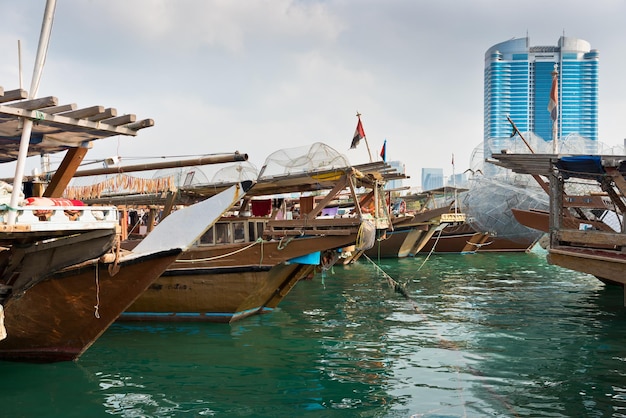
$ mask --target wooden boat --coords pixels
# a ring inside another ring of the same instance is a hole
[[[93,141],[117,135],[136,136],[138,131],[154,125],[151,119],[138,120],[131,114],[118,117],[115,109],[99,106],[77,109],[75,104],[59,105],[56,97],[32,98],[22,89],[6,91],[0,88],[0,162],[20,161],[27,156],[65,152],[64,159],[45,189],[34,179],[23,189],[32,192],[32,199],[18,195],[22,189],[21,182],[0,189],[0,300],[0,331],[0,359],[27,361],[56,361],[77,359],[167,266],[233,204],[233,196],[242,197],[241,187],[234,186],[198,209],[188,208],[189,213],[202,210],[194,219],[199,223],[192,228],[181,228],[176,216],[155,231],[160,231],[135,252],[127,254],[115,251],[119,229],[119,214],[115,206],[89,207],[80,202],[64,200],[62,194]],[[16,168],[16,178],[23,178]]]
[[[8,332],[7,338],[0,342],[0,358],[10,360],[49,361],[76,360],[159,275],[237,200],[241,198],[243,190],[239,187],[234,186],[212,198],[174,213],[157,226],[151,234],[130,252],[120,253],[83,262],[39,276],[36,280],[23,280],[12,283],[12,292],[4,299],[5,325]]]
[[[626,263],[626,234],[623,221],[626,210],[624,199],[626,192],[626,156],[578,155],[526,154],[495,154],[491,156],[495,163],[511,169],[516,172],[547,177],[549,181],[550,208],[549,219],[550,244],[548,251],[548,261],[553,264],[593,275],[605,283],[624,285],[626,281],[624,270]],[[568,193],[568,183],[573,181],[589,185],[586,194],[573,195]],[[611,228],[605,228],[612,223],[607,221],[609,214],[613,221]]]
[[[451,223],[440,231],[436,232],[422,248],[419,253],[455,253],[464,254],[480,252],[482,253],[489,252],[527,252],[535,243],[535,241],[525,240],[516,241],[502,237],[494,236],[487,232],[481,232],[477,231],[467,222],[460,223]]]
[[[443,253],[469,254],[479,252],[526,252],[536,243],[528,239],[510,239],[484,231],[476,230],[466,218],[466,214],[457,209],[453,210],[454,202],[458,200],[458,195],[468,191],[464,188],[444,187],[408,196],[407,200],[413,202],[419,202],[422,207],[436,208],[441,207],[449,208],[450,215],[434,228],[430,229],[427,239],[408,253],[411,257],[417,254]]]
[[[343,218],[318,216],[327,205],[347,188],[355,198],[355,187],[377,188],[382,184],[372,176],[387,166],[383,163],[359,167],[358,171],[351,167],[310,171],[260,178],[247,194],[246,199],[305,192],[313,190],[330,190],[327,194],[319,197],[316,202],[313,196],[300,196],[300,219],[277,219],[276,213],[285,213],[286,202],[271,216],[241,216],[249,211],[250,200],[244,202],[236,211],[237,215],[222,218],[194,246],[184,253],[120,317],[120,321],[194,321],[231,322],[253,315],[271,311],[284,299],[298,280],[311,274],[317,269],[328,268],[337,260],[336,251],[346,246],[354,244],[365,221],[364,214]],[[202,198],[221,188],[216,184],[179,191],[179,199],[186,201]],[[377,227],[385,228],[389,225],[382,219],[376,219]]]
[[[458,220],[457,214],[450,214],[450,206],[445,206],[440,208],[423,210],[419,212],[402,216],[397,216],[392,218],[392,228],[384,231],[380,231],[376,241],[373,247],[364,253],[371,258],[402,258],[414,255],[420,251],[436,231],[454,218]]]

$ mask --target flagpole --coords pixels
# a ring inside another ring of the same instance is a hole
[[[452,178],[453,178],[454,198],[454,214],[458,213],[457,200],[458,199],[457,192],[456,184],[455,169],[454,156],[454,152],[452,155],[452,170],[453,174]]]
[[[364,137],[366,145],[367,148],[370,161],[370,163],[373,162],[372,155],[370,149],[369,144],[367,140],[367,136],[365,134]],[[357,111],[356,117],[357,116],[359,120],[360,122],[360,118],[361,114]]]

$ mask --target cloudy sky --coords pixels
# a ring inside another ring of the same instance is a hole
[[[97,105],[117,108],[119,114],[130,113],[155,120],[155,127],[141,131],[136,138],[116,137],[97,142],[86,159],[97,159],[118,155],[128,164],[141,157],[188,156],[237,151],[248,154],[251,162],[260,168],[267,155],[279,149],[323,142],[347,156],[353,165],[370,161],[364,140],[356,150],[349,150],[359,111],[372,155],[376,160],[386,138],[388,160],[402,160],[411,179],[409,185],[419,185],[422,168],[441,167],[445,174],[452,174],[451,154],[455,155],[455,173],[468,169],[472,151],[483,139],[483,55],[492,44],[529,35],[531,45],[555,45],[562,34],[583,39],[600,52],[599,131],[601,141],[610,145],[622,144],[626,134],[622,121],[626,104],[626,52],[626,0],[579,1],[423,0],[241,0],[58,0],[49,50],[38,96],[57,96],[61,104],[76,103],[79,108]],[[9,91],[19,87],[17,41],[21,42],[25,90],[29,88],[45,5],[45,0],[1,0],[0,9],[4,24],[0,25],[0,86]],[[3,176],[15,169],[4,166]],[[40,165],[35,159],[26,168]]]

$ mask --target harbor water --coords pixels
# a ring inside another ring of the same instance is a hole
[[[230,324],[185,323],[116,323],[76,362],[48,364],[1,363],[0,395],[3,417],[420,417],[626,417],[626,312],[621,288],[606,286],[593,277],[548,265],[542,252],[524,254],[431,255],[405,259],[361,260],[353,265],[335,267],[324,275],[298,283],[276,311]],[[406,295],[393,289],[383,271],[406,288]]]

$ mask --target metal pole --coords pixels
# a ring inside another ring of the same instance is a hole
[[[7,225],[14,225],[17,217],[16,209],[22,188],[22,183],[28,151],[33,123],[31,119],[25,119],[24,121],[15,173],[12,193],[10,203],[10,208],[7,219]],[[37,94],[49,43],[56,2],[56,0],[47,0],[37,53],[30,90],[28,96],[29,99],[33,99]]]

